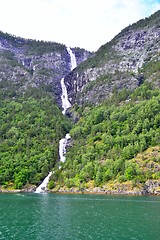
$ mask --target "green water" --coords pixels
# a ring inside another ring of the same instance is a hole
[[[156,240],[160,239],[160,197],[144,196],[146,197],[126,196],[87,195],[70,195],[48,194],[0,194],[0,239],[31,240],[47,240],[51,239],[56,240],[87,240],[91,239],[98,240]]]

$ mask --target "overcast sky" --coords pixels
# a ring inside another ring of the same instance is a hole
[[[160,9],[160,0],[0,0],[0,30],[18,36],[26,38],[43,40],[48,41],[53,41],[66,44],[72,47],[81,47],[95,52],[99,47],[109,41],[125,27],[132,23],[133,23],[142,18],[146,17]]]

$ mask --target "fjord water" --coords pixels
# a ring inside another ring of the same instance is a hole
[[[128,196],[94,195],[83,195],[39,194],[32,194],[28,193],[24,194],[6,194],[2,193],[0,196],[0,240],[2,239],[11,240],[9,239],[22,240],[86,240],[90,239],[97,240],[156,240],[160,239],[159,229],[160,225],[160,197],[146,196]]]

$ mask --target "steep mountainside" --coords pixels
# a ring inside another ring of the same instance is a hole
[[[31,40],[27,40],[19,38],[0,32],[0,84],[1,94],[13,97],[24,92],[29,88],[40,88],[46,91],[51,93],[56,99],[59,103],[61,92],[60,79],[70,72],[70,58],[65,45],[60,44],[51,42],[47,42]],[[91,56],[91,53],[83,49],[77,48],[72,49],[75,54],[77,63],[79,63]]]
[[[26,184],[38,184],[48,173],[59,159],[58,153],[59,141],[71,128],[71,122],[62,114],[61,103],[61,95],[62,93],[60,81],[71,69],[71,63],[69,54],[66,46],[62,44],[47,42],[22,39],[0,32],[0,186],[10,188],[21,188]],[[77,48],[72,49],[76,57],[77,63],[79,63],[91,55],[91,53],[83,49]]]
[[[150,17],[127,27],[110,42],[102,46],[96,53],[92,54],[84,49],[74,48],[72,50],[79,65],[70,73],[71,59],[65,45],[55,43],[26,40],[0,32],[0,156],[0,188],[20,188],[39,184],[49,171],[53,171],[48,187],[56,191],[98,191],[108,193],[129,193],[140,194],[149,193],[160,194],[160,23],[160,10]],[[72,118],[67,118],[59,107],[61,103],[61,88],[60,81],[63,77],[69,96],[72,106],[66,114]],[[65,157],[65,162],[59,162],[58,151],[59,140],[64,137],[69,132],[71,136],[67,144],[67,153]]]
[[[132,93],[128,91],[124,91],[114,94],[112,98],[100,105],[96,106],[83,106],[81,107],[75,106],[75,114],[80,119],[71,129],[70,134],[72,138],[71,147],[68,149],[65,163],[61,169],[55,169],[55,173],[52,177],[56,191],[59,187],[61,191],[74,188],[78,191],[88,191],[92,190],[96,187],[100,187],[102,192],[111,193],[125,193],[130,192],[134,194],[149,193],[160,193],[160,105],[160,93],[159,89],[152,89],[151,84],[143,84]],[[128,190],[125,190],[125,184],[128,184]],[[149,185],[146,181],[151,180]],[[146,191],[150,188],[150,192]]]
[[[54,190],[65,191],[96,191],[108,193],[125,193],[140,194],[151,193],[160,194],[160,86],[160,10],[149,18],[140,21],[126,28],[120,33],[110,42],[101,47],[94,56],[80,64],[80,65],[65,77],[65,81],[68,87],[68,91],[70,99],[74,105],[70,112],[75,122],[70,132],[72,139],[66,155],[66,161],[61,169],[55,168],[55,173],[51,178],[51,185]]]
[[[159,74],[160,66],[159,62],[160,58],[160,10],[150,17],[142,20],[126,28],[121,32],[110,42],[102,46],[95,54],[95,55],[81,64],[65,78],[65,82],[67,83],[69,96],[72,103],[78,101],[79,103],[86,102],[97,104],[104,101],[104,99],[108,99],[116,89],[120,90],[125,89],[133,90],[139,86],[145,81],[154,81],[154,86],[160,87]]]

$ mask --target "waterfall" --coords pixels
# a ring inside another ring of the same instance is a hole
[[[47,185],[49,181],[49,179],[52,174],[52,172],[49,172],[49,173],[45,179],[43,181],[36,189],[35,193],[44,193],[47,189]]]
[[[68,99],[67,89],[64,82],[64,78],[61,79],[62,96],[61,94],[62,105],[63,111],[61,112],[65,115],[67,109],[71,107],[71,104]],[[66,138],[62,138],[59,142],[59,154],[60,162],[65,162],[66,147],[67,145],[68,140],[71,138],[68,132],[65,137]],[[48,184],[50,176],[52,175],[52,172],[49,172],[49,174],[47,176],[40,185],[40,186],[37,187],[35,193],[42,193],[46,192],[47,188],[47,184]],[[70,70],[74,69],[77,65],[75,56],[72,51],[70,47],[67,47],[67,51],[70,56],[71,65]]]
[[[65,115],[67,109],[71,107],[71,103],[69,102],[68,97],[67,89],[64,82],[64,78],[62,78],[61,80],[62,96],[61,94],[62,105],[63,111],[61,112]],[[59,142],[59,154],[60,162],[65,162],[66,147],[67,145],[68,140],[71,138],[68,132],[65,137],[66,138],[62,138]],[[77,65],[75,56],[72,51],[70,47],[67,47],[67,51],[70,56],[70,61],[71,63],[70,70],[73,70]]]

